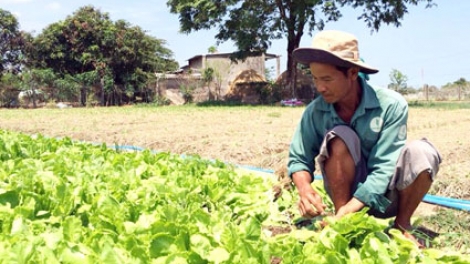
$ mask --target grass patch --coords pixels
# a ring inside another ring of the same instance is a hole
[[[462,253],[470,254],[470,237],[468,233],[470,229],[470,213],[463,211],[458,211],[450,209],[442,208],[435,215],[427,216],[422,218],[423,222],[435,232],[439,233],[439,235],[433,243],[435,248],[450,248],[462,251]]]
[[[412,101],[408,103],[411,108],[420,108],[439,109],[447,110],[466,109],[470,109],[470,102],[454,101]]]
[[[203,107],[222,106],[226,106],[230,107],[231,106],[246,106],[251,104],[247,104],[240,102],[242,101],[230,101],[214,100],[210,100],[212,101],[207,101],[196,103],[196,106]]]
[[[272,113],[268,113],[268,117],[278,118],[281,117],[281,113],[279,112],[270,112]]]

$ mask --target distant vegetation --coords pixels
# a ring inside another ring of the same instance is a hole
[[[447,110],[464,109],[470,109],[470,102],[466,102],[444,101],[446,102],[440,101],[413,101],[408,103],[410,107],[419,108],[431,108]]]
[[[63,20],[49,25],[36,36],[20,30],[18,20],[8,11],[0,9],[0,105],[6,107],[16,107],[20,105],[18,94],[22,91],[29,91],[27,101],[36,107],[38,99],[37,94],[44,93],[46,101],[55,102],[59,101],[76,102],[80,105],[120,105],[137,101],[150,102],[154,99],[154,89],[149,89],[149,84],[155,83],[155,72],[173,70],[179,67],[177,62],[172,59],[173,54],[171,50],[165,47],[166,41],[149,35],[142,29],[124,20],[112,21],[108,14],[90,6],[83,6]]]

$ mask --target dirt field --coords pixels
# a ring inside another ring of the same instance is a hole
[[[19,131],[30,134],[39,133],[52,137],[68,137],[89,142],[104,142],[109,144],[130,145],[181,154],[196,154],[209,159],[216,159],[240,165],[247,165],[281,171],[285,168],[289,143],[304,108],[278,107],[205,107],[185,106],[183,107],[162,107],[156,108],[144,107],[97,108],[43,109],[25,110],[21,109],[9,110],[0,110],[0,129]],[[470,110],[447,110],[411,108],[409,116],[408,138],[413,139],[426,137],[439,149],[444,160],[436,182],[431,192],[440,195],[469,199],[470,177]]]

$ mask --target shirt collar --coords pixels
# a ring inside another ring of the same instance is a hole
[[[363,78],[360,78],[361,85],[363,88],[363,94],[361,100],[361,105],[362,105],[367,109],[377,108],[380,107],[380,103],[378,99],[374,88],[367,83]]]

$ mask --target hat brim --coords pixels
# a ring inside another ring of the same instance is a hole
[[[355,67],[353,66],[359,67],[361,72],[368,74],[374,74],[380,71],[362,62],[360,62],[345,60],[329,52],[322,49],[306,48],[299,48],[293,51],[293,59],[300,63],[308,65],[311,63],[322,63],[329,64],[342,67]]]

